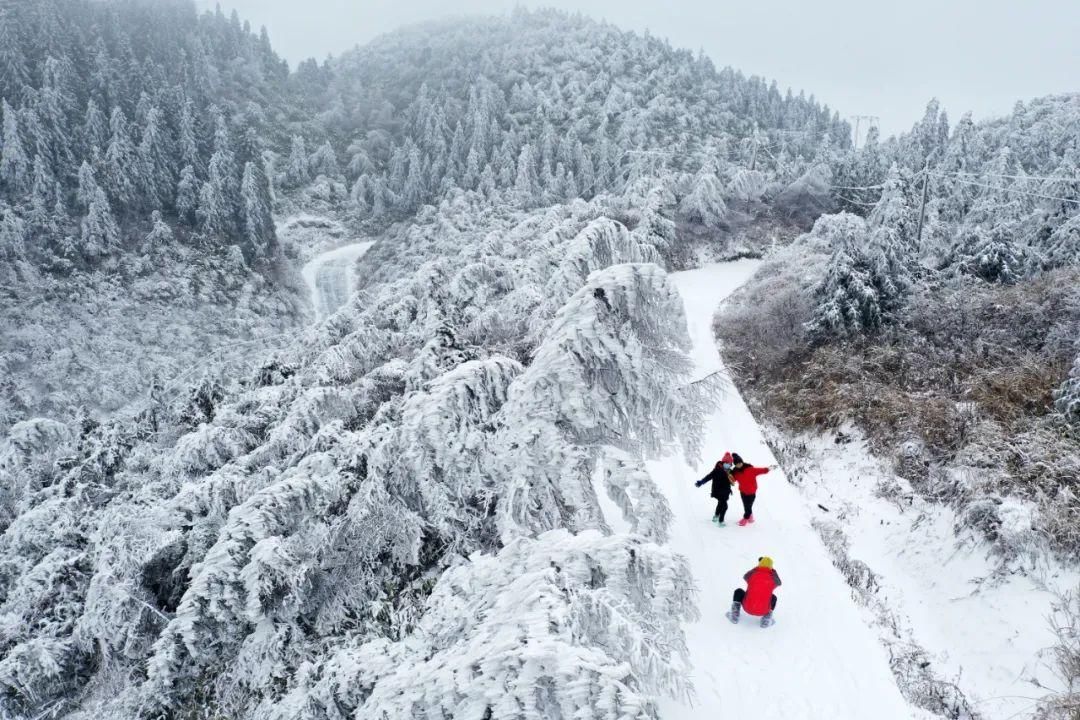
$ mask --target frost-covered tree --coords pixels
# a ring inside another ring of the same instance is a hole
[[[25,256],[26,250],[26,230],[25,223],[11,211],[3,211],[0,215],[0,258],[10,263]]]
[[[716,165],[710,162],[704,164],[694,178],[690,190],[680,203],[679,208],[680,212],[688,221],[698,223],[710,229],[722,227],[728,215],[728,209],[724,199],[723,186],[716,172]]]
[[[4,184],[11,195],[18,196],[26,192],[29,188],[32,181],[31,176],[31,163],[23,144],[19,129],[18,115],[5,98],[0,105],[3,116],[3,125],[2,146],[0,146],[0,179]]]
[[[144,248],[151,253],[159,253],[170,246],[173,241],[173,231],[163,219],[160,211],[155,210],[152,214],[151,219],[151,229],[144,239]]]
[[[1068,265],[1080,260],[1080,161],[1076,145],[1066,150],[1055,171],[1039,185],[1039,194],[1043,196],[1040,207],[1036,211],[1036,226],[1033,244],[1041,250],[1046,264],[1052,267]]]
[[[872,228],[880,228],[888,237],[887,243],[902,252],[912,254],[918,250],[915,246],[918,219],[917,206],[913,208],[908,198],[908,180],[904,178],[898,166],[894,163],[888,172],[880,198],[867,219]]]
[[[289,187],[299,187],[311,181],[309,159],[304,138],[300,135],[295,135],[292,139],[291,151],[284,168],[285,185]]]
[[[805,329],[815,342],[824,342],[834,338],[845,339],[876,332],[886,323],[893,319],[905,303],[905,288],[899,278],[889,272],[885,257],[879,252],[869,251],[852,243],[844,243],[833,252],[823,278],[814,290],[815,310]]]
[[[605,489],[620,510],[631,531],[658,543],[667,542],[671,522],[674,517],[666,498],[641,461],[626,453],[613,450],[605,456],[600,467]]]
[[[48,170],[44,158],[39,155],[35,157],[33,169],[33,181],[27,218],[34,229],[39,232],[47,231],[55,221],[52,216],[55,209],[56,200],[55,193],[55,182]]]
[[[540,192],[540,188],[535,159],[531,146],[526,144],[521,148],[517,161],[517,168],[514,189],[518,202],[525,206],[531,206],[537,202]]]
[[[87,214],[82,220],[81,249],[86,256],[93,259],[102,257],[114,253],[120,246],[120,231],[114,218],[107,198],[103,190],[99,187],[95,191],[90,203]]]
[[[21,28],[16,16],[16,6],[0,8],[0,97],[18,97],[30,80],[30,71],[27,65],[27,55],[23,40],[20,36]]]
[[[340,172],[336,153],[329,142],[324,142],[312,155],[307,165],[309,173],[316,176],[321,175],[333,178],[338,176]],[[295,182],[296,178],[302,178],[304,174],[302,168],[293,168],[294,158],[290,155],[288,172]]]
[[[155,107],[151,107],[147,113],[141,141],[138,150],[138,159],[141,166],[140,176],[145,179],[146,185],[143,192],[150,198],[151,204],[158,208],[167,207],[172,198],[175,181],[172,164],[172,148],[166,133],[162,112]]]
[[[624,225],[608,218],[598,218],[584,227],[566,247],[563,257],[547,285],[547,296],[549,303],[553,304],[552,312],[565,302],[586,283],[593,272],[615,265],[630,263],[660,263],[660,257],[655,248],[629,232]]]
[[[691,367],[684,353],[689,348],[681,300],[662,270],[653,264],[621,264],[598,271],[559,310],[531,365],[514,385],[504,413],[512,419],[500,440],[510,446],[504,458],[510,462],[501,472],[508,484],[500,508],[504,536],[567,525],[575,530],[596,526],[599,514],[592,487],[591,467],[596,461],[595,450],[584,450],[605,443],[633,452],[658,453],[676,436],[683,437],[688,453],[696,452],[693,428],[703,408],[695,391],[684,391]],[[553,463],[553,446],[561,434],[580,447],[568,447]],[[637,418],[652,418],[646,425]]]
[[[96,148],[102,151],[108,146],[109,135],[108,120],[94,99],[90,97],[88,101],[82,128],[82,143],[85,156],[90,156]]]
[[[140,171],[136,150],[131,140],[126,115],[120,107],[115,107],[110,118],[110,138],[108,147],[105,153],[105,174],[101,184],[122,212],[130,212],[137,207],[140,197],[140,182],[145,180]]]
[[[235,220],[236,205],[234,201],[233,185],[235,181],[232,175],[234,168],[234,161],[231,151],[223,149],[214,152],[209,164],[209,178],[202,186],[197,214],[199,218],[201,231],[208,237],[213,238],[220,242],[233,233],[236,225]]]
[[[246,243],[245,254],[249,259],[273,256],[277,244],[274,223],[271,212],[271,203],[268,180],[260,161],[252,161],[245,165],[242,184],[243,220],[243,232]]]
[[[175,205],[178,216],[190,225],[195,223],[200,203],[200,184],[194,169],[191,165],[187,165],[181,171],[176,191]]]
[[[191,167],[194,172],[204,169],[202,158],[199,149],[199,135],[194,104],[191,100],[187,100],[182,108],[179,122],[178,135],[179,162],[186,167]]]

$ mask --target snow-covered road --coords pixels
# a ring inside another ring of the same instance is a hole
[[[908,719],[928,716],[909,705],[901,695],[889,668],[889,658],[872,630],[812,527],[801,495],[778,470],[761,478],[753,526],[736,527],[742,512],[737,493],[732,499],[727,528],[717,528],[710,520],[715,502],[709,496],[708,485],[696,489],[693,485],[726,450],[739,452],[750,463],[766,466],[775,462],[753,417],[735,388],[731,387],[704,427],[704,455],[700,467],[690,467],[674,456],[649,464],[650,474],[667,495],[674,515],[671,548],[687,557],[694,573],[702,619],[686,628],[697,696],[692,706],[669,701],[662,707],[665,720],[700,720],[704,718],[821,719]],[[754,274],[758,262],[743,259],[673,275],[685,303],[694,356],[701,376],[722,367],[711,329],[712,318],[720,302]],[[772,556],[784,584],[778,591],[777,625],[761,630],[756,619],[745,615],[736,627],[724,617],[734,589],[742,586],[742,576],[763,554]]]
[[[353,265],[374,243],[369,241],[348,244],[315,256],[302,268],[302,275],[310,290],[312,307],[317,321],[331,314],[346,302],[355,288]]]

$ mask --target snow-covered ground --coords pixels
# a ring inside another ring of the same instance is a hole
[[[737,451],[753,464],[767,465],[775,463],[760,429],[739,394],[731,387],[704,427],[705,456],[698,467],[689,467],[677,456],[649,464],[654,479],[667,495],[674,516],[671,547],[689,559],[698,589],[701,620],[686,627],[696,697],[692,703],[665,702],[663,717],[673,720],[731,717],[783,718],[789,720],[809,718],[921,718],[929,715],[905,702],[891,673],[887,654],[870,623],[870,614],[855,604],[843,576],[836,569],[811,524],[805,497],[777,470],[761,479],[753,526],[738,527],[733,523],[742,517],[737,494],[733,498],[726,528],[719,528],[710,522],[714,504],[707,486],[696,489],[693,485],[726,450]],[[698,370],[702,376],[722,367],[710,325],[719,303],[752,275],[759,263],[745,259],[673,275],[683,297]],[[772,556],[782,580],[774,628],[763,629],[748,615],[735,627],[724,616],[735,588],[761,555]]]
[[[956,535],[957,520],[951,508],[921,500],[879,460],[872,455],[856,432],[846,431],[849,442],[838,444],[829,436],[798,437],[799,480],[810,507],[823,519],[838,521],[849,541],[848,555],[864,562],[877,575],[876,597],[884,601],[898,621],[901,630],[926,651],[938,676],[959,686],[974,709],[987,720],[1005,720],[1029,716],[1046,688],[1061,689],[1046,649],[1057,642],[1047,619],[1059,594],[1077,589],[1080,575],[1053,562],[1044,555],[1018,559],[1003,573],[999,559],[989,553],[986,543],[968,533]],[[881,481],[893,482],[897,493],[878,493]],[[1017,506],[1010,515],[1030,519],[1030,511]]]
[[[354,263],[375,243],[369,241],[348,244],[322,253],[312,258],[302,269],[302,275],[310,290],[312,306],[314,310],[316,319],[322,319],[335,311],[347,301],[355,287]]]

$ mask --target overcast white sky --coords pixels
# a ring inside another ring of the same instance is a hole
[[[928,98],[938,96],[953,122],[969,109],[978,117],[1007,113],[1016,100],[1054,93],[1080,91],[1080,0],[739,0],[548,0],[538,3],[513,0],[301,0],[221,0],[226,12],[234,8],[255,27],[266,25],[276,48],[294,65],[305,57],[335,55],[404,24],[451,14],[496,14],[509,12],[515,5],[550,6],[579,11],[639,32],[646,29],[680,47],[705,50],[719,67],[728,65],[779,81],[781,88],[805,89],[847,117],[855,114],[879,116],[883,135],[905,130],[921,116]],[[212,8],[215,0],[197,0],[202,7]]]

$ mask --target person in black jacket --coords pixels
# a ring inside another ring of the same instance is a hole
[[[712,471],[703,478],[695,483],[695,487],[700,487],[711,480],[711,496],[717,500],[717,504],[712,521],[721,527],[725,526],[724,520],[728,506],[728,500],[732,493],[732,485],[734,481],[730,476],[731,462],[730,454],[726,454],[722,460],[716,464]]]

